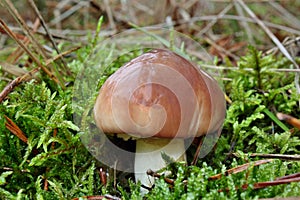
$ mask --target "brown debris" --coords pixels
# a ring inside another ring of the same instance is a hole
[[[4,116],[6,120],[6,121],[5,125],[8,130],[15,135],[21,140],[27,144],[28,140],[27,138],[20,128],[8,117],[4,115]]]
[[[232,168],[228,170],[226,170],[225,175],[226,176],[227,176],[231,174],[235,174],[246,170],[251,166],[257,166],[268,163],[273,161],[272,159],[269,159],[265,160],[259,160],[252,163],[248,163]],[[215,180],[219,179],[224,175],[220,173],[220,174],[215,175],[208,178],[208,180]]]
[[[18,77],[12,81],[4,88],[0,94],[0,103],[4,100],[9,93],[13,91],[13,89],[24,81],[26,81],[30,79],[36,72],[38,72],[40,68],[38,67],[31,70],[31,71],[27,73],[22,76]],[[76,47],[64,52],[46,61],[45,65],[47,66],[52,62],[53,62],[61,57],[79,49],[81,47]]]
[[[287,114],[281,113],[277,113],[277,117],[279,120],[283,120],[290,124],[291,125],[299,129],[300,129],[300,120],[294,117]]]
[[[223,60],[227,57],[234,61],[238,61],[239,59],[240,58],[233,53],[235,53],[245,47],[247,43],[245,42],[236,42],[232,41],[234,40],[233,36],[229,35],[227,36],[223,36],[217,40],[215,41],[207,37],[205,37],[207,42],[212,46],[209,49],[209,53],[215,56],[216,56],[222,60]]]

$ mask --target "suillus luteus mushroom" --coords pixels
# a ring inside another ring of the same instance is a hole
[[[120,68],[108,78],[101,88],[94,107],[94,116],[97,126],[102,129],[104,133],[119,134],[125,134],[136,139],[135,174],[136,181],[140,180],[142,184],[151,187],[153,180],[146,175],[147,169],[156,170],[162,169],[165,165],[160,152],[164,152],[175,160],[185,160],[185,149],[184,138],[190,138],[197,137],[220,130],[224,120],[226,111],[224,95],[217,82],[205,72],[200,69],[183,57],[169,50],[163,49],[154,49],[132,60]]]

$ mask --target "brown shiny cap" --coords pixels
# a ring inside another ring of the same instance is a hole
[[[186,59],[169,50],[161,49],[154,49],[134,59],[119,69],[112,75],[108,78],[101,88],[94,107],[94,117],[97,125],[104,133],[125,133],[135,137],[153,137],[172,138],[176,137],[180,138],[197,137],[217,130],[222,126],[225,116],[226,108],[224,95],[217,82],[205,72],[201,70]]]

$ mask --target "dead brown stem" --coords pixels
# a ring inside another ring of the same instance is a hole
[[[86,196],[79,198],[73,198],[72,200],[86,199],[89,200],[105,200],[103,199],[108,200],[121,200],[121,198],[110,195],[106,194],[108,195],[93,196]]]
[[[191,165],[196,165],[199,155],[203,141],[203,137],[199,140],[196,151],[194,155],[193,160],[191,163]]]
[[[293,178],[300,177],[300,172],[298,173],[292,174],[280,177],[279,177],[274,180],[281,180]]]
[[[287,184],[293,182],[300,182],[300,177],[296,177],[296,178],[283,179],[272,181],[263,182],[259,182],[254,184],[253,189],[259,189],[264,188],[270,186],[274,186],[282,184]],[[248,185],[246,184],[242,186],[243,189],[247,189],[248,187]]]
[[[154,177],[159,178],[162,176],[156,172],[155,172],[150,169],[146,171],[147,175]],[[164,177],[165,182],[171,185],[174,185],[174,180],[170,179],[166,177]]]
[[[285,160],[296,161],[300,161],[300,155],[294,155],[278,154],[267,154],[257,153],[253,153],[248,156],[250,157],[258,157],[263,158],[278,159]],[[235,153],[231,154],[234,155],[234,156],[239,157],[239,155]]]
[[[11,53],[7,59],[7,62],[13,63],[13,64],[17,63],[18,59],[24,54],[24,50],[23,50],[20,45],[13,53]],[[40,24],[40,20],[38,19],[36,19],[33,25],[33,31],[36,32]],[[23,42],[25,46],[28,46],[29,42],[30,44],[30,39],[29,41],[28,37],[24,37],[24,39],[22,39]]]
[[[59,53],[60,55],[60,52],[56,44],[50,31],[38,9],[36,5],[33,0],[27,0],[30,6],[31,6],[38,17],[42,24],[42,25],[44,28],[48,37],[49,37],[50,41],[52,44],[58,55]],[[66,69],[67,69],[67,65],[63,58],[64,57],[60,57],[60,59],[62,62],[65,68]]]
[[[105,170],[102,169],[104,168],[100,168],[99,171],[99,175],[101,183],[105,186],[107,185],[107,175]]]
[[[29,50],[23,42],[16,37],[14,33],[13,33],[2,19],[0,19],[0,25],[3,30],[5,30],[8,35],[18,43],[21,47],[41,69],[53,80],[57,83],[61,85],[64,88],[63,84],[59,82],[57,78],[44,66],[42,64],[39,60],[39,59],[35,57],[33,53]]]
[[[254,183],[252,187],[254,189],[259,189],[264,188],[270,186],[274,186],[282,184],[287,184],[293,182],[300,182],[300,178],[299,173],[295,173],[297,174],[287,175],[289,176],[280,177],[273,181],[269,181],[263,182]],[[240,189],[246,190],[249,186],[249,184],[245,184],[240,187],[237,186],[235,187],[237,190]],[[218,192],[221,192],[225,190],[220,189],[222,190],[218,190]],[[229,191],[228,187],[227,189],[226,187],[225,191]],[[286,177],[290,176],[290,178],[286,178]]]
[[[235,174],[246,170],[251,166],[257,166],[268,163],[273,161],[272,159],[268,159],[266,160],[259,160],[251,163],[247,163],[230,169],[226,170],[225,175],[226,176],[230,175],[231,174]],[[221,173],[216,175],[215,175],[208,178],[208,180],[215,180],[219,179],[224,175]]]
[[[9,131],[15,135],[21,140],[27,144],[28,140],[27,138],[20,128],[8,117],[4,115],[4,116],[6,120],[5,126]]]
[[[34,74],[39,71],[40,68],[38,67],[36,68],[35,68],[29,72],[20,77],[18,77],[11,82],[1,91],[0,96],[0,103],[2,102],[9,93],[13,91],[13,89],[24,81],[29,80],[33,75]],[[76,47],[72,49],[71,49],[60,54],[46,61],[46,66],[49,65],[49,64],[62,56],[66,55],[74,51],[75,51],[81,47]]]
[[[4,0],[2,2],[6,8],[14,18],[20,26],[24,32],[24,34],[28,37],[30,41],[33,45],[34,51],[35,51],[45,59],[46,59],[46,54],[42,47],[35,37],[34,36],[24,20],[21,16],[18,11],[15,7],[13,3],[9,0]]]

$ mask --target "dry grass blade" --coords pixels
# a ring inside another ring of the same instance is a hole
[[[15,65],[11,64],[7,62],[1,62],[0,60],[0,65],[2,68],[2,70],[7,72],[15,76],[22,76],[27,73],[28,73],[28,71]]]
[[[8,117],[4,115],[4,116],[6,120],[5,126],[9,131],[15,135],[21,140],[26,143],[28,142],[28,139],[27,138],[20,128]]]
[[[190,23],[194,23],[198,21],[204,21],[218,19],[216,18],[231,20],[243,21],[247,22],[256,23],[256,22],[254,19],[247,17],[232,15],[225,15],[220,18],[218,15],[208,15],[206,16],[194,17],[189,20],[191,21],[179,20],[178,22],[179,24]],[[278,24],[273,23],[266,21],[262,21],[266,26],[287,32],[288,32],[291,34],[293,34],[300,35],[300,31],[296,29],[291,28],[287,26],[285,26]],[[164,27],[165,24],[158,24],[155,26]]]
[[[245,3],[241,0],[234,0],[236,1],[241,5],[250,16],[254,20],[255,20],[258,25],[262,28],[271,39],[278,47],[280,50],[284,55],[286,57],[290,60],[297,69],[299,69],[299,67],[297,63],[295,61],[290,54],[282,44],[277,38],[263,22],[259,19]],[[298,71],[295,76],[295,84],[297,91],[298,95],[299,93],[300,95],[299,75]]]
[[[28,37],[30,41],[33,45],[34,51],[38,53],[40,55],[45,59],[46,58],[46,54],[45,52],[39,43],[30,30],[23,18],[22,18],[17,10],[13,4],[10,0],[4,0],[3,2],[5,6],[18,23],[24,32],[27,37]]]
[[[83,7],[87,6],[89,3],[89,1],[78,1],[78,3],[74,6],[66,11],[60,15],[59,15],[50,22],[50,25],[54,25],[61,22],[63,20],[67,18],[77,11],[78,10],[82,8]],[[63,1],[62,2],[63,4]]]
[[[28,49],[24,43],[15,36],[15,35],[9,28],[6,24],[5,22],[0,19],[0,27],[4,30],[5,30],[8,35],[18,43],[21,47],[41,69],[53,80],[57,83],[61,85],[64,89],[63,83],[62,85],[55,76],[44,66],[42,64],[39,60],[39,59],[34,56],[32,52]]]
[[[14,33],[16,37],[17,38],[21,40],[25,39],[26,37],[23,35],[18,33]],[[1,27],[0,28],[0,33],[5,34],[7,34],[5,30]]]
[[[215,19],[214,19],[202,29],[200,31],[197,35],[197,37],[200,37],[209,30],[210,30],[213,25],[218,21],[218,19],[223,17],[233,6],[233,4],[230,4],[224,8],[217,16]]]
[[[7,59],[7,62],[14,64],[16,64],[21,57],[24,53],[24,51],[20,46],[12,53],[11,53]],[[38,19],[36,19],[33,25],[33,32],[36,32],[40,24],[40,20]],[[22,40],[24,44],[26,47],[30,42],[31,41],[27,38],[29,37],[26,37]]]
[[[282,14],[281,16],[284,20],[285,18],[286,23],[290,24],[289,25],[298,29],[300,29],[300,23],[299,19],[286,10],[285,8],[278,3],[274,1],[269,1],[268,3],[273,7],[280,13]]]
[[[69,54],[81,48],[82,47],[75,47],[73,48],[72,48],[55,56],[53,58],[46,60],[45,65],[47,66],[51,63],[59,59],[64,56]]]
[[[54,40],[52,35],[43,18],[38,9],[33,0],[27,0],[30,5],[33,9],[40,20],[50,40],[50,41],[52,44],[58,55],[59,53],[60,55],[60,52]],[[60,59],[64,65],[65,67],[66,69],[67,67],[67,65],[63,58],[64,57],[60,57]]]
[[[239,21],[239,22],[243,28],[244,28],[248,38],[250,44],[254,44],[253,34],[251,29],[247,22],[242,20]],[[235,1],[234,0],[234,5],[237,12],[239,16],[245,17],[244,14],[243,10],[242,9],[239,4]]]
[[[231,174],[235,174],[246,170],[250,167],[253,166],[257,166],[268,163],[273,161],[273,159],[269,159],[265,160],[260,160],[253,162],[244,164],[233,168],[228,170],[226,170],[225,175],[226,176]],[[219,179],[224,175],[221,173],[216,175],[215,175],[208,178],[208,180],[214,180]]]
[[[61,12],[59,11],[71,1],[69,0],[65,0],[58,2],[56,6],[54,11],[53,12],[55,20],[57,18],[58,20],[61,16]],[[59,21],[55,23],[56,28],[59,30],[63,29],[62,28],[62,26],[61,21]]]
[[[283,42],[282,42],[285,47],[289,49],[290,49],[291,54],[295,57],[296,55],[299,51],[300,47],[298,43],[300,42],[300,37],[286,37]],[[278,52],[278,47],[274,47],[265,52],[266,55],[270,54],[274,54]]]
[[[225,99],[228,104],[232,104],[232,101],[229,96],[225,93],[224,92]]]
[[[17,86],[24,81],[25,81],[31,78],[33,75],[34,74],[39,71],[40,67],[36,67],[38,68],[35,68],[29,72],[20,77],[18,77],[11,82],[4,88],[0,94],[0,103],[4,100],[7,95]],[[69,50],[62,53],[58,55],[53,58],[46,61],[46,66],[47,66],[52,62],[59,58],[72,52],[75,51],[81,47],[76,47],[74,48]]]
[[[237,67],[233,67],[219,66],[206,64],[202,64],[201,67],[204,68],[208,69],[225,70],[230,70],[234,71],[241,70]],[[291,69],[285,68],[287,69],[282,68],[278,69],[279,68],[270,68],[265,70],[268,72],[290,72],[294,73],[295,72],[300,72],[300,69]],[[252,68],[243,68],[244,71],[248,71],[251,72],[255,70]]]

